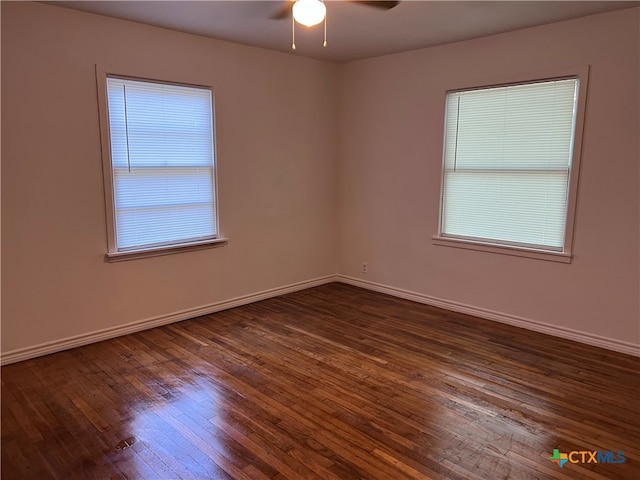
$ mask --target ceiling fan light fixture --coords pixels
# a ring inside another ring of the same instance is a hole
[[[297,0],[294,4],[292,9],[294,20],[303,25],[310,27],[318,24],[324,20],[326,13],[326,7],[322,1],[318,0]]]

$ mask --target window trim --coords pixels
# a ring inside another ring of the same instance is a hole
[[[215,93],[212,85],[201,82],[166,80],[159,80],[148,74],[120,74],[121,69],[112,69],[96,64],[95,66],[101,146],[102,166],[105,206],[105,211],[107,238],[107,251],[105,255],[105,261],[112,262],[167,255],[177,253],[198,250],[218,246],[226,245],[229,241],[220,232],[217,167],[218,163],[217,146],[217,124],[215,116]],[[212,111],[213,159],[213,189],[214,211],[216,226],[216,235],[212,238],[203,239],[188,242],[132,249],[118,250],[116,238],[114,185],[111,152],[107,90],[107,77],[163,84],[207,89],[211,91]]]
[[[228,242],[228,238],[216,238],[203,241],[168,245],[146,249],[132,250],[105,253],[105,261],[110,263],[151,257],[169,255],[184,252],[201,250],[219,246],[225,246]]]
[[[442,230],[443,222],[444,156],[445,136],[444,121],[442,127],[442,157],[441,161],[438,220],[437,234],[432,236],[432,245],[443,246],[540,259],[570,264],[574,256],[573,249],[573,244],[578,193],[578,187],[588,89],[589,74],[590,68],[588,64],[583,66],[555,69],[543,72],[506,75],[500,78],[474,82],[469,87],[469,83],[444,90],[441,117],[445,118],[447,94],[456,92],[557,80],[572,78],[577,78],[579,82],[572,156],[569,174],[569,183],[568,187],[564,245],[561,251],[542,249],[481,239],[464,238],[443,234]]]

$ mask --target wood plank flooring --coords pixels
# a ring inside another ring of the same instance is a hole
[[[640,479],[640,359],[335,283],[12,365],[2,367],[2,479],[14,479],[394,479]],[[556,448],[561,453],[585,451],[623,452],[625,463],[565,463],[562,467],[548,459]]]

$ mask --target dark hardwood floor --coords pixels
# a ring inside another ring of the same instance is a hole
[[[2,479],[160,479],[165,478],[230,479],[528,479],[541,478],[586,479],[640,479],[640,359],[406,301],[341,284],[332,284],[4,367],[2,371]],[[567,454],[573,451],[600,451],[614,461],[623,450],[625,463],[565,463],[561,468],[549,458],[555,449]]]

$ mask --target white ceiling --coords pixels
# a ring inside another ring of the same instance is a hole
[[[311,27],[296,26],[296,52],[291,51],[291,21],[269,18],[282,7],[283,1],[244,1],[61,1],[48,3],[229,41],[321,59],[342,62],[453,42],[614,10],[639,6],[640,2],[633,1],[402,1],[397,7],[387,11],[343,1],[327,1],[328,46],[322,48],[322,26]]]

